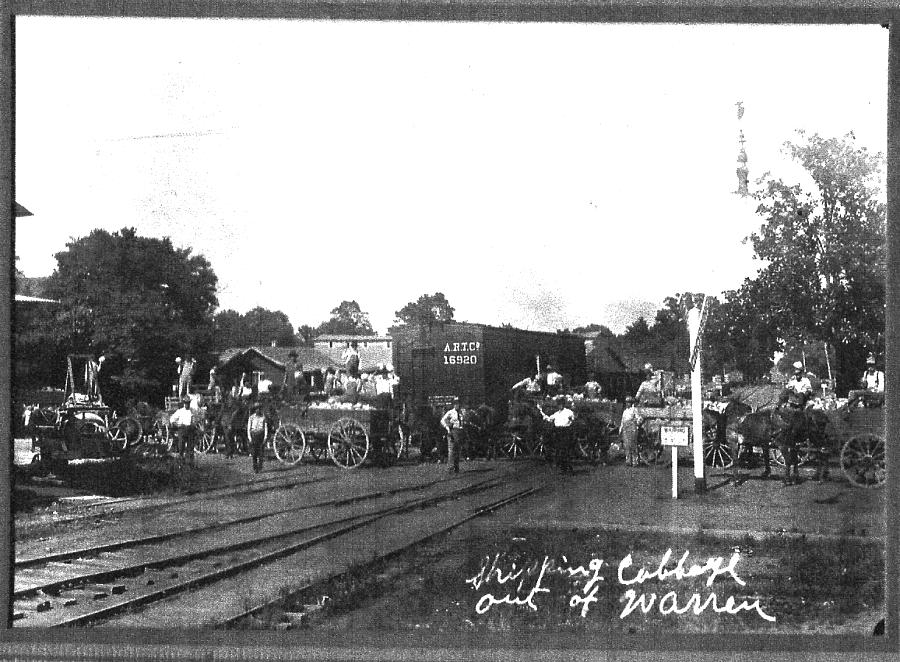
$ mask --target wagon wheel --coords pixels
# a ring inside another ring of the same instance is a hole
[[[708,466],[722,468],[731,468],[734,460],[731,449],[728,444],[722,443],[717,439],[710,439],[704,438],[703,447],[704,463]]]
[[[520,459],[528,454],[528,449],[522,434],[514,431],[505,431],[501,436],[499,442],[499,448],[501,453],[505,456],[513,460]]]
[[[799,467],[815,462],[816,448],[807,442],[798,446],[796,450],[798,457]],[[785,465],[783,454],[778,446],[773,443],[770,447],[770,459],[782,469]]]
[[[290,423],[286,424],[282,423],[275,432],[273,440],[273,447],[276,458],[283,463],[292,465],[296,465],[302,460],[307,448],[305,436],[303,432],[297,425]]]
[[[196,451],[205,454],[215,450],[217,434],[217,429],[215,425],[208,426],[202,423],[197,430],[197,438]]]
[[[840,462],[842,470],[852,485],[868,488],[879,487],[886,481],[885,456],[885,447],[883,438],[871,433],[866,433],[854,437],[847,441],[841,451]]]
[[[122,452],[126,452],[129,448],[139,443],[143,436],[141,424],[135,419],[131,417],[124,417],[116,421],[108,430],[108,436],[115,450]]]
[[[641,462],[647,465],[655,465],[660,456],[662,451],[661,447],[650,444],[642,444],[639,448],[638,455]]]
[[[332,460],[339,466],[343,468],[356,468],[365,461],[369,448],[369,437],[364,427],[357,420],[350,418],[341,418],[330,427],[328,438],[328,453]]]

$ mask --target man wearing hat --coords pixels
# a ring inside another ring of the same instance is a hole
[[[812,393],[812,385],[805,373],[802,362],[798,361],[793,364],[794,374],[787,383],[783,392],[779,400],[779,405],[787,403],[791,408],[798,409],[803,409]]]
[[[462,410],[459,398],[454,399],[453,407],[446,412],[440,422],[442,427],[447,431],[448,439],[448,462],[453,464],[450,470],[455,473],[459,473],[459,467],[462,438],[463,410]]]
[[[247,437],[250,441],[251,449],[252,466],[255,473],[261,473],[263,464],[263,454],[265,441],[268,434],[268,425],[260,403],[256,403],[253,407],[247,422]]]
[[[626,408],[623,412],[620,425],[619,432],[626,456],[626,466],[632,467],[639,465],[639,458],[637,445],[639,430],[642,420],[635,406],[635,399],[629,395],[625,400]]]
[[[861,399],[866,406],[873,407],[882,406],[884,402],[884,384],[885,376],[883,372],[876,369],[876,361],[874,355],[870,354],[867,358],[866,363],[867,368],[860,380],[861,389],[851,390],[848,394],[847,408],[851,409],[857,406]]]
[[[557,411],[547,416],[538,404],[538,408],[544,420],[553,424],[553,439],[556,450],[558,466],[565,472],[573,471],[571,459],[574,443],[574,438],[571,427],[575,418],[574,412],[567,405],[565,396],[556,397]]]
[[[184,396],[181,401],[182,407],[172,414],[169,421],[171,428],[173,426],[176,436],[178,454],[183,458],[187,455],[188,459],[193,463],[194,447],[194,418],[193,413],[190,408],[191,398]]]

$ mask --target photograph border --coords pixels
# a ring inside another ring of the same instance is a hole
[[[7,607],[0,626],[0,658],[54,659],[141,658],[192,659],[201,656],[211,659],[435,659],[599,659],[617,657],[616,651],[629,651],[629,659],[658,659],[667,650],[666,659],[721,659],[723,651],[734,651],[731,659],[767,657],[794,650],[791,659],[893,659],[899,650],[898,549],[900,542],[900,511],[889,504],[900,504],[900,446],[896,446],[900,429],[900,11],[895,2],[856,0],[849,2],[769,0],[765,5],[744,1],[659,0],[642,1],[458,0],[132,0],[106,1],[0,0],[0,154],[5,155],[0,180],[0,262],[9,265],[0,278],[0,325],[12,329],[14,288],[15,24],[16,16],[59,16],[141,18],[356,20],[385,21],[666,23],[671,24],[870,24],[888,27],[887,124],[887,227],[885,440],[888,481],[885,487],[885,636],[705,635],[671,635],[663,633],[636,641],[611,638],[604,641],[536,632],[469,640],[460,635],[416,637],[387,633],[372,641],[372,633],[322,637],[311,633],[190,630],[166,631],[107,629],[42,630],[12,627],[13,537],[12,502],[12,332],[0,344],[0,411],[0,449],[7,461],[0,464],[0,520],[6,533],[4,554],[0,554],[0,600]]]

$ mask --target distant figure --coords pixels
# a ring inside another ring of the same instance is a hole
[[[548,365],[546,377],[547,393],[549,396],[554,397],[560,393],[563,385],[563,376],[558,372],[555,369],[552,365]]]
[[[178,397],[183,397],[190,394],[193,379],[193,375],[197,364],[189,354],[181,364],[179,379],[179,386]]]
[[[636,394],[635,399],[639,405],[654,406],[661,406],[663,403],[663,397],[660,382],[660,376],[652,372],[652,366],[648,365],[651,371],[648,376],[640,386]]]
[[[802,363],[798,361],[793,364],[794,374],[785,386],[779,399],[778,407],[786,403],[790,408],[797,409],[804,409],[813,391],[811,382],[804,372]]]
[[[262,471],[263,463],[263,451],[266,438],[268,434],[268,426],[266,418],[262,412],[262,405],[258,403],[254,405],[253,410],[247,421],[247,436],[250,440],[253,471],[258,474]]]
[[[584,394],[586,398],[592,399],[596,399],[600,397],[602,390],[601,385],[596,381],[596,377],[592,374],[589,380],[584,384]]]
[[[173,413],[168,422],[175,430],[179,456],[183,458],[187,457],[190,462],[193,463],[194,453],[194,421],[195,417],[190,408],[192,402],[189,397],[183,397],[181,402],[182,408]]]
[[[209,380],[207,390],[212,392],[215,389],[217,380],[216,371],[216,367],[214,366],[210,368],[209,375]]]
[[[351,341],[348,346],[341,355],[341,358],[345,365],[347,372],[350,376],[355,378],[359,376],[360,358],[357,341]]]
[[[537,395],[541,393],[542,387],[540,376],[539,374],[533,377],[529,376],[521,380],[512,386],[511,391],[517,391],[520,389],[531,395]]]
[[[325,373],[323,389],[325,395],[329,397],[336,394],[336,378],[335,369],[332,367],[328,367]]]
[[[271,390],[273,383],[264,373],[260,378],[257,383],[257,394],[262,395],[269,394]]]
[[[874,355],[869,355],[866,361],[867,367],[860,380],[861,389],[851,390],[848,394],[848,400],[847,405],[848,409],[855,408],[861,399],[865,406],[882,406],[884,402],[884,386],[885,376],[883,372],[876,369],[876,363]]]
[[[101,356],[99,360],[95,360],[89,357],[85,365],[85,373],[84,380],[86,392],[89,401],[100,401],[99,380],[99,375],[102,363],[106,357]]]
[[[626,456],[626,466],[633,467],[639,465],[639,458],[637,450],[637,442],[639,429],[642,421],[635,406],[635,399],[630,396],[625,399],[626,408],[622,415],[619,431],[620,438],[622,441]]]
[[[450,470],[454,473],[459,473],[460,454],[462,441],[462,427],[464,412],[461,408],[460,400],[456,398],[453,403],[453,407],[446,412],[441,419],[440,424],[446,430],[448,437],[448,463],[451,463]]]
[[[574,412],[567,407],[565,397],[556,397],[557,411],[549,416],[538,406],[544,421],[552,423],[553,427],[553,437],[557,458],[557,464],[563,472],[569,473],[573,471],[571,456],[573,451],[574,439],[571,427],[575,418]]]

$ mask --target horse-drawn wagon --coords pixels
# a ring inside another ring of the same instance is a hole
[[[396,432],[392,410],[361,403],[355,405],[331,403],[286,403],[277,407],[277,424],[273,438],[274,455],[281,461],[290,464],[298,464],[307,452],[314,461],[326,456],[341,468],[350,469],[361,466],[374,448],[385,451],[385,456],[396,458],[403,452],[397,445],[403,443]]]

